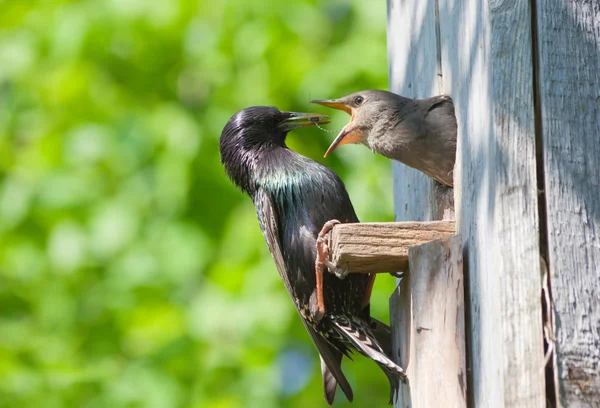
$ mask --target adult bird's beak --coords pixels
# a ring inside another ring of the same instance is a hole
[[[287,131],[297,128],[301,127],[305,127],[317,125],[328,124],[330,120],[329,116],[321,114],[313,113],[289,112],[285,112],[289,117],[282,121],[279,125],[282,128]]]
[[[335,109],[344,111],[352,116],[350,121],[340,132],[336,138],[329,147],[324,156],[325,158],[338,147],[345,144],[360,143],[364,141],[364,136],[360,128],[353,123],[355,117],[351,107],[341,100],[339,99],[333,99],[329,100],[312,100],[311,103],[315,103]]]

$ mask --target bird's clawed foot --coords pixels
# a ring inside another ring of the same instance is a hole
[[[335,225],[341,223],[337,220],[331,220],[326,222],[318,235],[316,243],[317,255],[315,265],[317,300],[317,309],[314,313],[313,316],[316,321],[320,321],[326,312],[323,294],[323,274],[325,267],[330,269],[333,265],[329,260],[329,248],[326,236],[333,227]]]
[[[336,268],[330,261],[328,265],[327,263],[326,265],[331,272],[332,270],[336,277],[342,280],[346,278],[350,271],[350,269],[348,265],[347,264],[345,268]]]

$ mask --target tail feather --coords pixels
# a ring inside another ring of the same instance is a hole
[[[321,361],[322,377],[323,381],[325,398],[329,405],[333,404],[337,385],[339,385],[348,400],[351,402],[353,401],[353,391],[344,374],[341,369],[341,362],[344,354],[336,348],[329,344],[324,337],[317,335],[312,327],[307,325],[307,329],[313,341],[319,352]],[[350,350],[344,350],[346,354]]]
[[[397,374],[387,369],[380,366],[386,375],[388,379],[390,386],[389,404],[391,405],[395,404],[396,399],[399,392],[400,381],[404,381],[403,379],[399,378]]]
[[[322,377],[324,389],[324,395],[326,400],[329,405],[332,405],[337,387],[337,381],[330,370],[325,362],[322,357],[320,357],[321,365]]]
[[[393,359],[392,350],[392,338],[391,331],[390,327],[386,324],[370,316],[370,326],[375,338],[384,352],[388,358]]]
[[[330,406],[333,403],[338,383],[338,382],[348,401],[353,402],[353,392],[345,376],[341,370],[342,353],[337,354],[335,354],[334,361],[329,364],[324,360],[323,356],[320,356],[325,399]]]
[[[403,369],[393,362],[379,344],[375,336],[369,327],[362,322],[357,321],[353,321],[344,316],[336,316],[336,318],[332,318],[332,322],[341,335],[355,347],[357,351],[375,361],[385,373],[390,383],[390,403],[393,402],[398,391],[400,381],[405,383],[408,379]]]
[[[328,405],[332,405],[334,400],[335,395],[337,388],[338,382],[335,376],[325,361],[321,358],[321,363],[322,377],[324,389],[324,395]],[[349,401],[352,402],[353,398],[353,394],[352,390],[347,382],[346,378],[342,374],[340,378],[343,384],[339,384],[343,391]],[[336,368],[341,371],[341,353],[340,356],[340,362]]]
[[[392,339],[390,327],[384,323],[370,316],[370,326],[375,338],[388,358],[393,359],[392,350]],[[387,377],[390,384],[390,397],[389,403],[394,405],[399,389],[399,382],[397,376],[393,373],[386,369],[383,370]]]

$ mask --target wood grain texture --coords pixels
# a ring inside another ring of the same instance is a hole
[[[427,1],[415,0],[404,1],[396,0],[388,0],[388,23],[387,27],[389,72],[389,91],[411,98],[425,98],[440,94],[446,93],[441,80],[441,73],[436,54],[437,44],[437,36],[434,10],[429,5]],[[425,221],[446,219],[454,221],[454,194],[452,189],[441,188],[430,178],[421,172],[396,161],[392,161],[395,221]]]
[[[390,324],[392,332],[392,342],[393,358],[396,363],[405,370],[409,379],[408,384],[400,384],[397,400],[393,403],[395,408],[411,408],[412,404],[411,389],[411,385],[416,379],[412,380],[412,372],[408,371],[410,361],[412,346],[411,342],[413,322],[411,290],[411,274],[409,273],[404,275],[390,299]]]
[[[498,0],[489,2],[460,0],[389,0],[389,62],[393,65],[390,69],[392,90],[401,91],[414,88],[412,96],[422,96],[416,91],[437,89],[451,95],[454,101],[459,131],[455,185],[457,225],[462,235],[467,291],[470,366],[469,401],[472,406],[545,407],[543,364],[543,333],[542,329],[539,228],[538,218],[533,97],[533,76],[530,3]],[[397,196],[399,217],[419,215],[410,211],[411,205],[428,209],[420,197]],[[438,14],[440,55],[436,67],[441,75],[441,87],[436,71],[431,69],[436,53],[430,20]],[[394,194],[405,193],[397,187]]]
[[[537,191],[533,94],[533,74],[530,3],[505,0],[490,1],[439,0],[440,29],[442,44],[442,70],[445,83],[449,81],[456,108],[460,136],[457,157],[457,226],[463,236],[468,294],[468,322],[470,365],[470,402],[472,406],[546,407],[543,368],[543,334],[541,304],[540,254]]]
[[[406,222],[384,223],[349,223],[335,225],[330,234],[330,260],[340,269],[348,268],[353,273],[372,273],[405,271],[408,264],[409,247],[455,235],[455,223],[451,221],[437,221],[435,222]]]
[[[395,407],[409,408],[448,407],[466,407],[467,376],[465,358],[464,290],[463,283],[462,239],[459,235],[410,248],[410,273],[404,278],[390,300],[393,343],[397,363],[407,370],[409,383],[402,385]]]
[[[543,143],[550,280],[556,325],[555,332],[558,372],[558,400],[563,407],[600,406],[600,136],[600,2],[580,0],[537,1],[537,15],[539,78],[538,82]]]

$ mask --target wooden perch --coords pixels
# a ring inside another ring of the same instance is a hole
[[[446,238],[455,234],[455,221],[432,221],[430,222],[401,222],[379,223],[349,223],[336,225],[330,233],[330,260],[337,268],[344,269],[348,266],[351,273],[373,273],[406,271],[408,266],[408,256],[409,248],[432,241]]]

